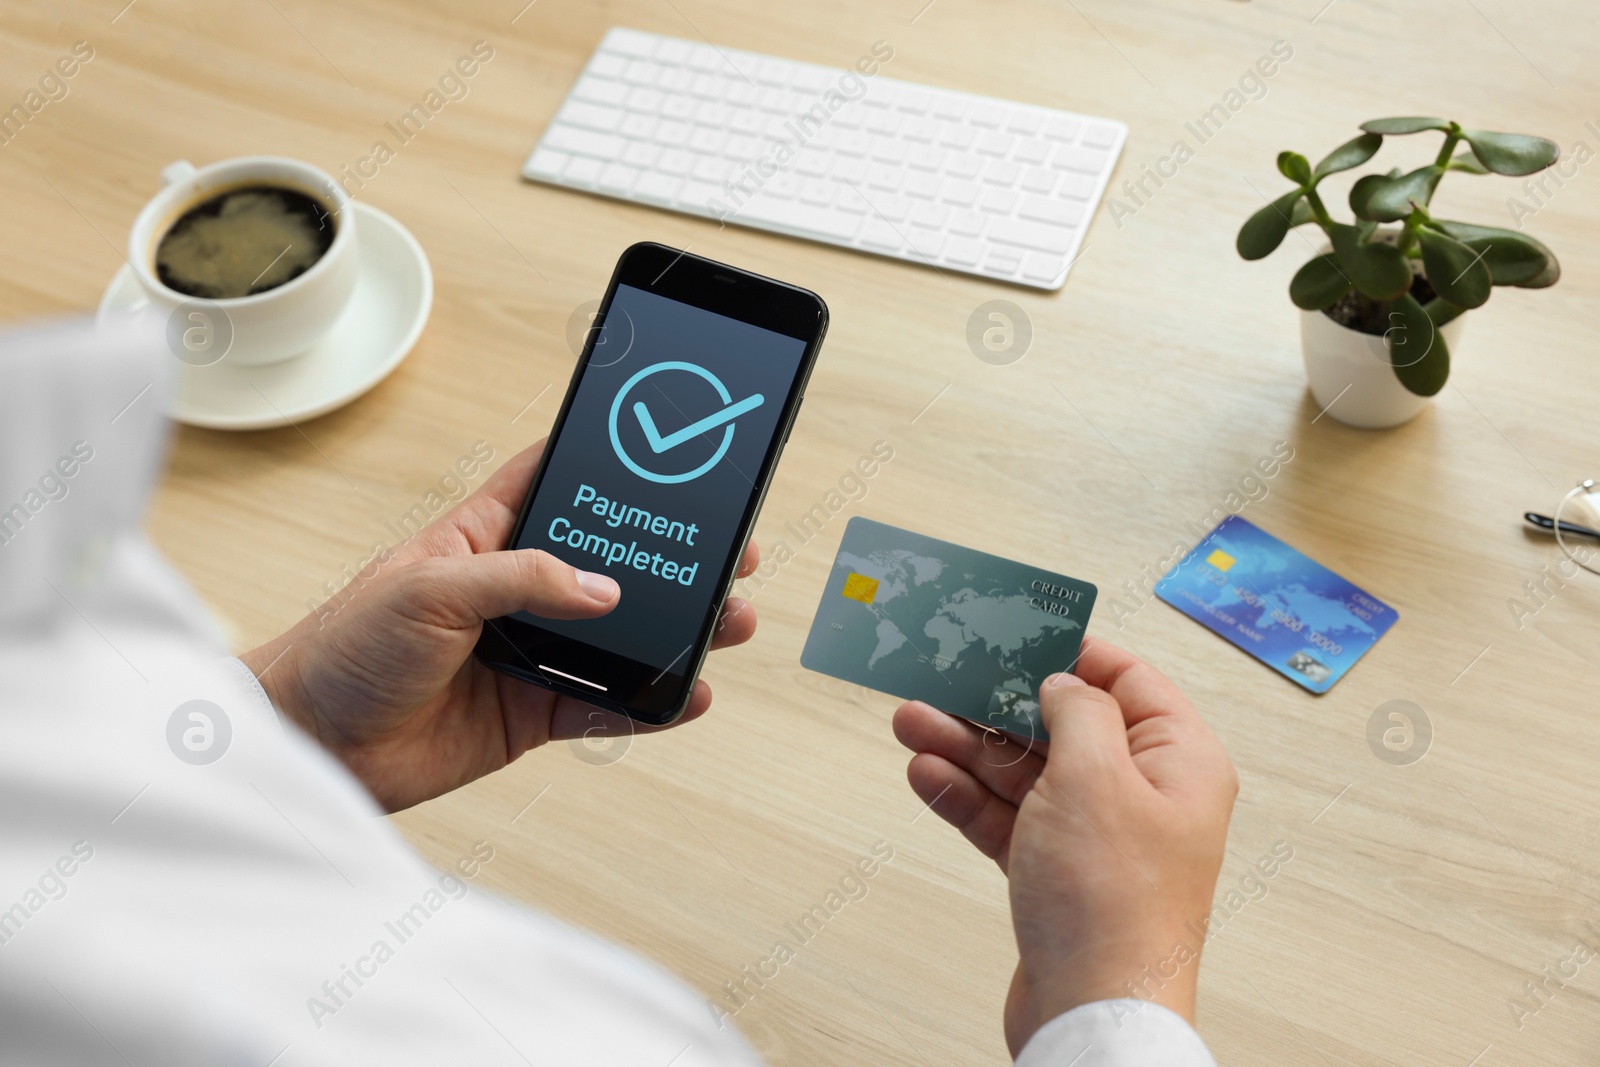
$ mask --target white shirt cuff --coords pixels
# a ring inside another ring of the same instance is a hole
[[[1191,1024],[1165,1007],[1135,999],[1117,999],[1081,1005],[1051,1020],[1036,1032],[1016,1060],[1015,1067],[1216,1067],[1215,1061]]]

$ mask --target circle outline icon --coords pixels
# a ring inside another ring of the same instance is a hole
[[[726,455],[734,436],[735,425],[731,423],[727,425],[721,444],[713,455],[697,468],[681,474],[663,475],[646,470],[631,458],[621,444],[618,429],[618,415],[624,400],[638,383],[650,375],[667,370],[682,370],[696,374],[711,384],[725,405],[732,405],[732,397],[723,383],[711,372],[695,364],[674,360],[654,364],[635,373],[618,392],[609,412],[608,427],[610,440],[617,457],[630,471],[647,480],[661,484],[678,484],[696,479],[711,469]]]

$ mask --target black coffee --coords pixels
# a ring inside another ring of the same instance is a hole
[[[208,299],[237,298],[274,289],[303,274],[325,254],[334,239],[334,219],[322,203],[299,191],[281,186],[259,185],[232,189],[199,203],[185,211],[160,240],[155,257],[158,276],[164,285],[186,295]]]

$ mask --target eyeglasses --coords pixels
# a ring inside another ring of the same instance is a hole
[[[1525,517],[1530,524],[1553,533],[1562,551],[1576,566],[1600,576],[1600,482],[1594,479],[1585,479],[1563,497],[1552,517],[1530,512]]]

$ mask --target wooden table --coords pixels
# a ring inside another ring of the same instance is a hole
[[[797,656],[847,514],[869,515],[1095,581],[1103,597],[1091,630],[1151,658],[1188,690],[1233,754],[1243,780],[1219,900],[1280,840],[1295,855],[1219,932],[1206,952],[1199,1025],[1222,1063],[1488,1064],[1594,1062],[1600,964],[1587,964],[1518,1028],[1509,1000],[1562,961],[1600,912],[1595,698],[1600,578],[1561,587],[1520,628],[1511,607],[1557,552],[1519,528],[1524,509],[1547,510],[1577,477],[1600,474],[1596,447],[1600,170],[1579,169],[1526,226],[1559,250],[1566,277],[1549,292],[1503,290],[1472,318],[1451,385],[1419,419],[1393,432],[1355,432],[1320,414],[1305,390],[1287,279],[1310,252],[1296,239],[1267,263],[1243,264],[1231,248],[1240,221],[1283,186],[1272,160],[1285,147],[1318,157],[1370,117],[1447,109],[1462,123],[1600,145],[1593,8],[1576,0],[1521,6],[1502,0],[1257,0],[867,3],[624,2],[312,3],[308,0],[66,0],[9,6],[0,20],[0,102],[8,106],[80,38],[95,55],[0,153],[4,320],[91,309],[115,270],[130,222],[168,161],[279,152],[334,170],[352,164],[479,39],[495,50],[469,86],[359,192],[409,225],[431,257],[438,296],[421,344],[391,379],[345,410],[294,428],[241,435],[181,429],[149,521],[153,537],[231,625],[241,649],[287,627],[480,440],[501,460],[545,432],[574,361],[564,336],[573,310],[599,295],[618,251],[652,238],[817,289],[832,305],[833,329],[756,535],[766,545],[881,439],[895,451],[868,489],[755,595],[762,626],[752,645],[710,662],[718,702],[710,718],[595,767],[561,744],[395,821],[426,856],[447,864],[481,838],[497,849],[484,883],[639,949],[714,997],[881,840],[895,858],[736,1018],[772,1063],[989,1064],[1003,1061],[999,1011],[1015,956],[1002,877],[911,795],[888,723],[894,700],[802,671]],[[1045,295],[523,183],[517,169],[598,40],[615,23],[840,66],[887,40],[890,75],[1122,118],[1133,128],[1118,179],[1154,162],[1279,39],[1294,57],[1134,213],[1100,214],[1066,289]],[[1399,608],[1400,624],[1325,698],[1309,697],[1160,603],[1135,611],[1126,593],[1281,440],[1294,454],[1243,513]],[[1032,350],[1009,367],[980,363],[964,340],[968,314],[991,298],[1017,302],[1033,322]],[[1424,708],[1435,738],[1421,762],[1393,767],[1368,749],[1368,717],[1390,699]],[[1517,181],[1451,175],[1440,198],[1456,216],[1505,225]],[[1384,149],[1400,165],[1432,156],[1420,137]]]

